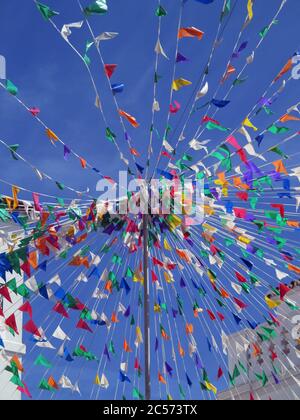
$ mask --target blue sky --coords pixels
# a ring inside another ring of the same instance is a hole
[[[27,105],[41,108],[41,119],[80,155],[100,169],[103,174],[116,178],[119,169],[124,169],[113,145],[105,139],[105,127],[94,105],[95,97],[88,75],[82,63],[51,25],[43,20],[32,0],[11,0],[1,5],[2,22],[0,26],[1,52],[7,59],[7,76],[19,87],[19,96]],[[108,0],[109,10],[108,15],[91,17],[90,21],[96,34],[107,31],[120,33],[116,39],[102,44],[102,53],[106,63],[119,65],[112,81],[125,83],[125,91],[117,98],[121,108],[135,116],[142,126],[138,129],[127,126],[135,147],[143,156],[137,162],[145,166],[153,97],[153,81],[158,18],[154,15],[158,1],[146,0]],[[256,55],[256,61],[246,70],[247,82],[233,90],[230,99],[232,103],[218,114],[218,118],[224,126],[233,128],[238,126],[287,61],[299,48],[299,18],[300,5],[298,0],[289,0],[279,18],[279,23],[273,26]],[[83,190],[88,186],[94,196],[97,177],[93,172],[81,169],[79,162],[73,158],[65,163],[61,146],[53,147],[38,123],[11,97],[0,89],[0,109],[1,139],[10,144],[20,144],[19,152],[29,161],[54,178],[78,190]],[[194,26],[206,32],[203,40],[187,39],[180,41],[179,51],[189,59],[188,63],[177,64],[176,77],[183,77],[195,83],[173,96],[184,108],[206,63],[215,36],[223,1],[217,0],[211,5],[200,4],[194,0],[188,0],[184,8],[182,26]],[[161,2],[169,14],[162,19],[161,42],[170,60],[160,58],[158,74],[163,77],[158,85],[157,97],[162,111],[156,115],[156,127],[162,137],[167,118],[174,60],[180,0],[165,0]],[[213,93],[224,71],[239,32],[246,16],[246,0],[238,1],[233,14],[223,35],[223,41],[213,57],[211,69],[207,79],[211,89],[209,95]],[[69,191],[59,192],[54,184],[46,181],[41,183],[33,172],[21,162],[12,160],[6,149],[2,148],[0,155],[1,179],[34,191],[66,197],[70,196]],[[282,0],[265,1],[257,0],[254,9],[255,18],[243,34],[240,42],[249,41],[247,49],[235,63],[237,70],[241,69],[259,40],[259,32],[270,23]],[[91,68],[99,89],[104,110],[122,151],[129,157],[128,150],[102,67],[95,49],[91,49],[89,55],[92,61]],[[297,102],[298,81],[291,81],[278,101],[272,107],[274,114],[273,119],[262,113],[255,119],[255,125],[263,129],[285,112],[287,108]],[[59,28],[64,24],[82,20],[82,15],[76,1],[46,0],[47,4],[61,13],[53,19]],[[91,382],[95,374],[95,365],[85,366],[81,381],[84,397],[88,399],[91,389]],[[83,54],[86,42],[91,39],[87,27],[74,31],[70,39]],[[187,141],[191,139],[197,128],[203,115],[201,111],[194,114],[186,133]],[[27,380],[33,390],[44,371],[33,368]],[[223,137],[219,134],[205,132],[203,139],[213,139],[213,149]],[[81,364],[76,362],[68,372],[74,381],[78,377]],[[58,377],[66,366],[56,359],[55,369],[52,373]],[[92,284],[88,291],[82,288],[78,296],[85,301],[94,288]],[[115,361],[107,374],[112,382],[119,361]],[[98,355],[102,353],[103,342],[92,343],[92,348]],[[174,128],[180,123],[181,113],[171,117],[170,124]],[[154,136],[155,158],[159,152],[162,139]],[[218,99],[222,99],[229,88],[228,82],[219,90]],[[215,365],[203,349],[208,365],[215,376]],[[175,146],[181,126],[178,131],[170,135],[170,143]],[[114,385],[103,395],[111,399],[114,395]],[[274,138],[267,138],[263,149],[274,144]],[[285,153],[295,153],[295,146],[284,148]],[[64,274],[74,280],[72,271],[65,268]],[[62,391],[58,398],[70,398],[69,394]],[[204,155],[200,153],[192,155],[197,161]],[[178,396],[176,385],[171,385],[171,390]],[[196,399],[198,395],[195,386],[192,394]],[[9,192],[4,185],[0,193]],[[188,361],[189,372],[194,366]],[[116,346],[120,345],[121,339],[116,339]],[[160,167],[164,170],[166,159]],[[180,151],[185,151],[186,142]]]

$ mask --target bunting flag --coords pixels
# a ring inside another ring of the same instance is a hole
[[[182,88],[186,86],[188,86],[192,84],[191,82],[185,79],[179,78],[181,79],[174,80],[172,86],[173,90],[178,91]]]
[[[195,37],[199,39],[201,41],[204,35],[204,32],[194,27],[187,27],[185,28],[181,28],[179,31],[178,38],[181,39],[187,37]]]
[[[38,2],[36,2],[37,7],[40,12],[46,21],[47,20],[48,20],[55,16],[59,15],[59,13],[54,11],[48,6]]]
[[[121,116],[127,119],[127,120],[134,128],[138,128],[139,126],[139,125],[135,118],[129,114],[124,111],[120,110],[119,111],[120,116]]]
[[[89,15],[94,14],[103,14],[107,13],[108,9],[107,3],[106,0],[96,0],[96,1],[84,9],[85,14],[89,16]]]
[[[79,78],[75,62],[69,78],[67,62],[54,80],[47,73],[48,65],[53,66],[53,57],[45,54],[43,71],[52,95],[36,95],[28,83],[20,90],[5,74],[5,57],[0,57],[3,121],[0,211],[0,352],[1,364],[0,387],[9,399],[58,399],[187,400],[299,399],[300,321],[300,248],[299,244],[300,168],[298,163],[300,124],[298,77],[298,54],[289,49],[295,33],[295,10],[284,0],[275,5],[271,15],[267,2],[244,1],[240,9],[231,1],[196,0],[179,2],[171,13],[161,1],[152,8],[150,25],[145,7],[136,8],[138,3],[113,5],[105,0],[79,1],[74,3],[84,20],[56,26],[58,12],[39,2],[34,2],[49,26],[39,28],[39,41],[45,50],[54,46],[62,60],[72,53],[88,77]],[[37,36],[34,18],[41,19],[35,10],[32,16],[20,2],[12,30],[7,25],[3,27],[7,60],[10,48],[21,40],[20,22],[26,16],[32,25],[27,27],[29,39]],[[29,52],[21,70],[8,63],[7,69],[15,82],[28,78],[26,61],[37,62]],[[103,30],[118,28],[119,21],[126,26],[119,32],[95,32],[102,23]],[[193,26],[197,12],[208,34]],[[50,29],[59,41],[51,45],[45,37]],[[155,48],[148,54],[145,44],[148,38],[156,41]],[[55,100],[59,105],[49,121],[49,107]],[[184,38],[194,38],[204,42],[184,45]],[[81,109],[76,102],[78,88],[82,94]],[[139,119],[124,111],[127,107],[138,113]],[[18,115],[20,106],[25,110],[24,121]],[[271,44],[277,56],[266,53]],[[97,176],[97,192],[90,175]],[[167,35],[170,29],[177,28],[173,38]],[[42,78],[37,84],[44,94]],[[44,135],[51,143],[37,140]],[[90,99],[92,112],[87,114]],[[180,78],[179,68],[186,70]],[[115,408],[114,414],[125,414]]]

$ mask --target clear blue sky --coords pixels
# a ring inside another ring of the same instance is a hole
[[[32,0],[11,0],[1,5],[0,37],[2,41],[0,52],[7,59],[7,76],[19,87],[19,96],[26,104],[41,108],[41,119],[80,155],[100,169],[102,173],[116,178],[118,170],[122,168],[114,146],[105,139],[105,128],[94,105],[95,97],[88,75],[82,63],[49,23],[44,21]],[[109,14],[90,18],[95,33],[99,34],[105,31],[118,32],[120,37],[101,45],[105,63],[119,65],[112,81],[125,83],[125,91],[117,97],[121,108],[135,116],[141,125],[138,130],[128,127],[134,145],[142,154],[139,164],[145,165],[153,98],[154,49],[157,38],[157,27],[158,19],[155,15],[157,1],[151,0],[108,0]],[[256,60],[247,70],[248,82],[233,90],[230,99],[232,103],[218,114],[218,118],[225,127],[237,127],[287,61],[299,48],[299,19],[300,5],[298,0],[289,0],[284,10],[256,54]],[[88,186],[94,196],[97,178],[93,172],[81,170],[80,163],[73,158],[65,163],[61,146],[52,147],[38,123],[10,96],[1,89],[0,94],[0,110],[1,138],[9,144],[20,144],[19,152],[31,162],[54,178],[79,190],[83,190]],[[189,58],[188,62],[177,65],[176,76],[186,78],[195,84],[203,70],[215,36],[223,1],[215,0],[213,4],[204,5],[192,0],[188,0],[184,8],[182,26],[196,26],[205,32],[204,40],[187,39],[180,42],[179,52]],[[158,73],[163,77],[158,86],[158,95],[161,111],[156,117],[156,126],[161,136],[165,127],[168,108],[176,41],[180,0],[164,0],[162,3],[169,15],[162,19],[161,42],[171,61],[160,59]],[[246,0],[239,0],[232,17],[223,35],[223,41],[214,56],[208,80],[212,94],[223,74],[237,37],[246,15]],[[40,191],[53,195],[62,195],[52,183],[46,181],[41,183],[33,172],[22,163],[12,160],[7,150],[3,146],[0,156],[1,179],[34,191]],[[259,32],[271,21],[282,0],[263,1],[257,0],[254,9],[255,18],[243,35],[240,42],[249,41],[247,49],[235,63],[238,70],[242,68],[246,58],[252,51],[259,39]],[[99,89],[104,110],[123,152],[128,156],[128,150],[96,50],[91,48],[89,55],[92,61],[91,68]],[[262,112],[255,120],[255,125],[263,129],[285,112],[287,108],[297,102],[298,81],[291,81],[285,92],[272,108],[275,115],[271,118]],[[59,28],[64,24],[82,20],[82,15],[75,0],[44,0],[48,5],[61,14],[53,19]],[[96,369],[93,363],[84,365],[84,373],[81,377],[82,397],[89,398]],[[31,354],[27,365],[31,373],[26,378],[34,397],[39,396],[35,389],[44,371],[32,367]],[[71,40],[83,54],[86,42],[91,39],[88,31],[86,27],[79,30],[74,29]],[[112,385],[109,391],[101,394],[104,398],[114,398],[114,381],[118,379],[117,367],[119,362],[118,357],[106,373]],[[195,86],[184,89],[173,96],[184,108]],[[186,133],[189,140],[196,130],[203,115],[200,111],[194,115]],[[193,375],[193,363],[187,360],[188,370],[194,382],[192,393],[194,398],[200,397],[196,379]],[[213,382],[216,375],[216,364],[203,349]],[[75,382],[82,363],[76,362],[68,369],[68,374]],[[56,360],[55,368],[51,372],[58,379],[66,365]],[[97,355],[101,355],[104,343],[97,338],[91,348]],[[222,137],[218,134],[205,132],[203,139],[210,138],[214,139],[213,148]],[[87,293],[82,285],[78,296],[84,301],[93,289],[93,283]],[[154,136],[154,148],[157,156],[162,141]],[[219,92],[218,99],[222,99],[229,88],[230,81]],[[52,306],[45,304],[45,312],[39,315],[41,323]],[[170,125],[175,128],[181,115],[171,117]],[[265,148],[274,144],[274,138],[268,138],[264,144]],[[70,398],[68,392],[61,391],[57,398]],[[171,393],[178,397],[177,385],[171,385]],[[115,338],[115,346],[120,348],[123,337]],[[294,147],[283,149],[287,153],[295,153]],[[171,135],[170,142],[175,145],[177,138]],[[76,343],[75,338],[70,346],[71,351]],[[198,161],[203,154],[193,155]],[[1,193],[7,193],[6,188],[1,186]],[[44,353],[51,359],[54,353]],[[42,328],[47,328],[47,322],[43,321]],[[63,195],[67,197],[69,192],[64,191]],[[157,372],[153,371],[156,383]],[[73,272],[66,270],[65,276]],[[129,303],[130,296],[123,304]],[[34,350],[33,357],[39,352]],[[216,338],[220,331],[216,330]]]

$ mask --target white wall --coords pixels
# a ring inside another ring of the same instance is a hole
[[[300,349],[300,311],[292,311],[284,302],[277,310],[277,317],[281,323],[280,327],[274,328],[279,336],[271,341],[260,342],[256,333],[250,329],[244,330],[238,333],[228,336],[228,368],[231,375],[235,366],[240,360],[246,368],[249,368],[249,377],[240,370],[241,376],[235,381],[235,387],[230,388],[229,390],[218,395],[218,400],[230,400],[234,399],[249,400],[251,391],[256,399],[265,400],[271,398],[274,400],[300,400],[300,354],[296,346]],[[277,385],[271,375],[272,369],[270,354],[270,346],[274,345],[274,352],[277,354],[278,358],[275,362],[276,367],[280,369],[280,374],[275,376],[280,380],[281,384]],[[300,308],[300,287],[291,291],[286,297]],[[247,342],[253,343],[257,342],[263,353],[261,358],[257,358],[253,357],[253,345],[249,353]],[[261,382],[256,379],[255,373],[261,374],[264,369],[269,379],[269,383],[264,387],[261,386]],[[273,328],[266,324],[263,325],[269,328]],[[256,332],[261,332],[259,326]],[[297,336],[299,341],[296,340]]]
[[[10,303],[3,298],[3,308],[5,317],[8,318],[13,312],[15,315],[19,334],[14,337],[7,331],[3,318],[0,318],[0,328],[1,334],[5,347],[5,352],[0,352],[0,400],[21,400],[21,393],[16,390],[16,386],[9,381],[12,376],[11,373],[4,371],[4,369],[9,363],[9,359],[15,355],[17,355],[21,360],[26,351],[26,347],[22,342],[22,331],[23,317],[21,312],[16,310],[23,304],[23,298],[14,294],[11,290],[10,293],[12,303]],[[15,273],[11,274],[7,274],[8,281],[15,277],[18,286],[23,283],[23,278]],[[0,231],[5,231],[6,233],[13,229],[16,230],[16,225],[10,226],[0,224]],[[0,240],[0,253],[6,252],[6,248],[3,240]],[[4,281],[0,282],[4,284]]]

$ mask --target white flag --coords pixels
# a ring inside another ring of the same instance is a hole
[[[91,252],[90,251],[90,255],[92,259],[92,265],[97,266],[100,264],[101,260],[101,258],[97,255],[96,255]]]
[[[236,292],[237,293],[240,295],[241,294],[243,289],[242,288],[241,286],[235,283],[231,282],[231,285],[232,287]]]
[[[35,293],[36,292],[38,292],[39,288],[39,287],[36,280],[34,276],[32,276],[32,277],[28,279],[25,283],[26,287],[31,290],[31,291]]]
[[[119,35],[118,33],[112,32],[105,32],[96,37],[96,43],[99,45],[100,42],[103,41],[107,41],[113,39]]]
[[[159,102],[155,99],[153,105],[153,112],[159,112],[160,110],[160,106]]]
[[[80,22],[73,23],[69,24],[66,24],[62,27],[61,34],[65,41],[69,42],[68,38],[72,33],[71,28],[75,28],[80,29],[82,26],[84,22],[82,21]]]
[[[64,332],[59,325],[55,331],[52,336],[57,339],[61,340],[62,341],[71,341],[70,339]]]
[[[276,276],[279,280],[283,280],[285,278],[289,276],[289,274],[279,271],[281,270],[276,269],[275,268]]]
[[[252,64],[254,61],[255,57],[255,53],[253,50],[253,53],[248,57],[247,58],[247,64]]]
[[[120,368],[122,372],[126,373],[128,370],[128,364],[126,362],[122,362],[120,365]]]
[[[79,282],[88,283],[88,280],[86,275],[84,274],[86,273],[83,273],[79,274],[79,275],[76,280],[76,282]]]
[[[266,162],[266,158],[260,154],[257,153],[254,148],[252,144],[248,143],[250,144],[247,144],[244,148],[249,155],[256,157],[264,161],[265,162]]]
[[[60,379],[59,381],[59,385],[64,389],[72,389],[73,391],[73,385],[69,378],[68,377],[63,375]]]
[[[109,383],[105,375],[103,374],[102,374],[100,382],[100,387],[105,388],[103,389],[107,389],[109,387]]]
[[[161,54],[162,55],[167,59],[169,59],[165,52],[164,51],[164,50],[161,44],[159,38],[155,47],[155,51],[157,54]]]
[[[54,284],[54,283],[58,285],[59,286],[61,286],[61,280],[59,275],[58,274],[56,275],[52,278],[50,279],[48,283],[50,284]]]
[[[174,152],[174,148],[167,142],[168,141],[164,139],[163,141],[163,145],[166,150],[171,154]]]
[[[209,90],[209,86],[207,81],[206,83],[202,89],[197,93],[196,100],[198,100],[203,97],[208,93]]]

